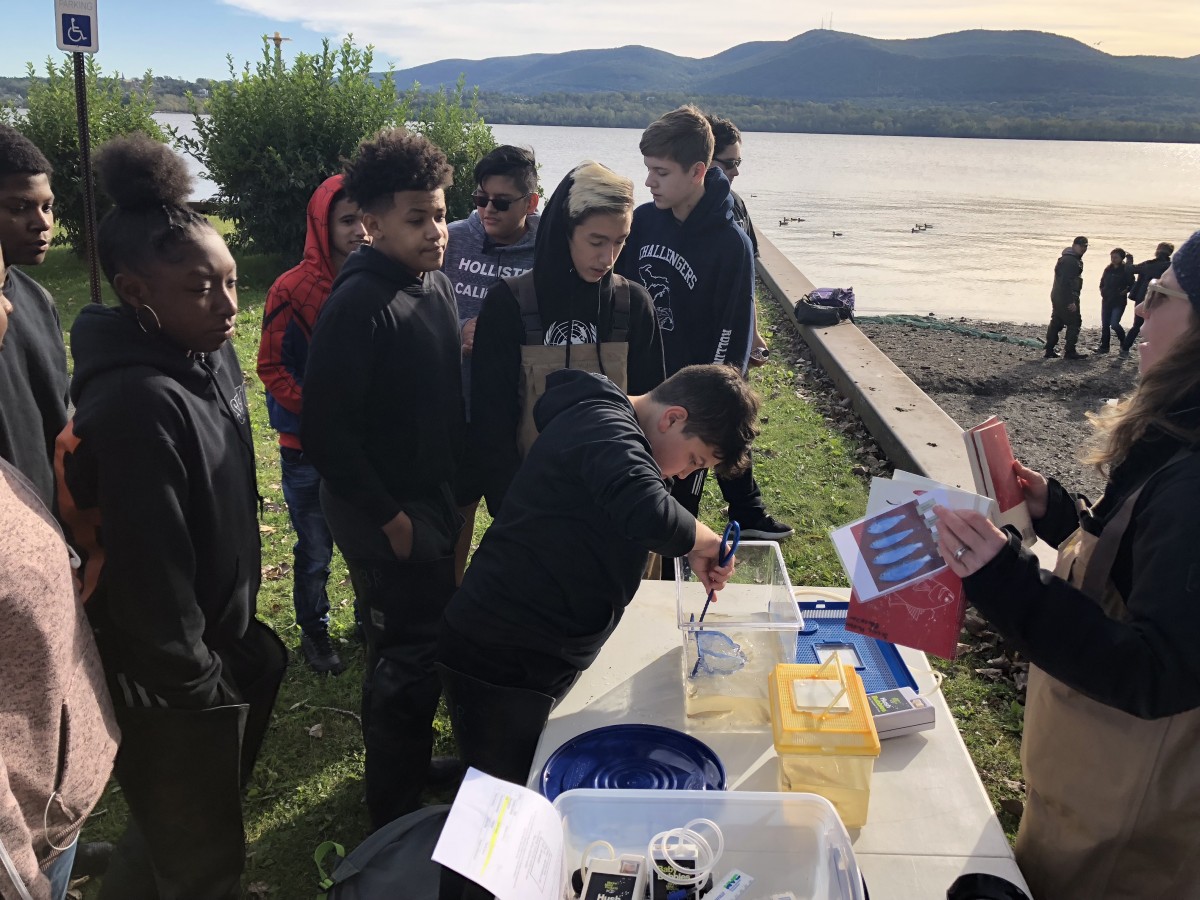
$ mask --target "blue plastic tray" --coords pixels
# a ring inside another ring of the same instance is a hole
[[[905,686],[917,691],[917,684],[894,644],[849,631],[845,628],[848,603],[829,601],[799,601],[799,605],[805,624],[797,639],[797,663],[812,664],[821,662],[816,649],[817,645],[832,643],[850,644],[857,652],[864,668],[858,670],[868,694]]]
[[[592,730],[570,739],[551,754],[544,765],[539,781],[541,793],[552,801],[561,793],[578,788],[655,789],[670,790],[725,790],[726,772],[718,756],[705,744],[688,734],[665,727],[647,724],[620,724]]]

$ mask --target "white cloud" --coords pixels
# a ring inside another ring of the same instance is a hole
[[[640,44],[685,56],[704,57],[745,41],[786,39],[827,22],[831,7],[835,29],[884,38],[909,38],[973,28],[1042,30],[1068,35],[1110,53],[1188,55],[1200,52],[1200,18],[1190,0],[1141,0],[1134,15],[1125,3],[1112,0],[982,0],[960,5],[938,0],[852,0],[840,3],[796,0],[608,0],[598,3],[569,0],[402,0],[359,0],[349,3],[331,3],[327,0],[220,0],[228,5],[334,37],[353,32],[358,42],[375,44],[379,58],[402,68],[447,58],[470,59]]]

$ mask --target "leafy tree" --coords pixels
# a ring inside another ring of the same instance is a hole
[[[248,63],[240,74],[235,72],[232,56],[227,56],[231,81],[212,84],[203,116],[196,97],[188,95],[197,137],[175,135],[183,149],[203,164],[210,179],[218,185],[219,213],[234,223],[233,243],[295,258],[302,252],[306,229],[304,211],[315,186],[338,171],[364,138],[405,120],[414,93],[398,99],[391,70],[380,78],[372,75],[373,47],[358,48],[350,35],[335,50],[327,39],[318,54],[298,53],[289,69],[264,35],[262,57],[252,71]]]
[[[454,183],[446,192],[449,222],[466,218],[474,208],[471,196],[476,186],[473,177],[474,167],[478,160],[497,146],[490,127],[478,113],[478,87],[467,97],[465,93],[465,76],[460,76],[454,88],[439,89],[423,96],[423,102],[410,124],[413,129],[427,137],[445,152],[454,170]],[[420,87],[414,83],[413,91]]]
[[[54,167],[52,185],[55,195],[55,216],[60,229],[54,241],[68,243],[81,255],[85,250],[85,212],[72,57],[67,54],[58,65],[49,57],[45,65],[45,79],[37,78],[33,64],[28,65],[27,113],[21,114],[13,103],[0,110],[0,120],[16,127],[40,148]],[[103,76],[94,56],[89,54],[85,58],[85,83],[87,95],[90,142],[93,148],[114,137],[139,131],[164,142],[167,137],[152,116],[156,106],[151,93],[152,76],[149,71],[129,89],[121,75]],[[97,215],[102,216],[111,205],[107,198],[97,193]]]

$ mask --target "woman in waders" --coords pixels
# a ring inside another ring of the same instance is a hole
[[[1198,231],[1174,256],[1171,268],[1149,287],[1136,312],[1145,319],[1139,344],[1141,381],[1132,395],[1093,419],[1099,443],[1090,458],[1109,478],[1103,497],[1093,506],[1019,463],[1015,467],[1040,537],[1060,549],[1055,573],[1043,572],[1017,539],[976,514],[939,510],[941,554],[965,583],[968,598],[1031,664],[1022,752],[1027,798],[1016,847],[1016,858],[1036,898],[1200,898],[1200,656],[1195,647],[1200,628],[1200,320],[1200,235]]]

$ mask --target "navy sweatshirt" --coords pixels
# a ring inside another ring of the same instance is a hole
[[[403,502],[441,497],[443,485],[452,485],[465,432],[457,313],[451,283],[441,271],[427,272],[419,279],[381,251],[365,245],[349,257],[335,282],[313,334],[306,368],[301,429],[302,447],[331,493],[360,512],[371,525],[381,528],[401,511]]]
[[[683,223],[669,209],[660,210],[651,202],[635,210],[631,233],[617,264],[617,272],[645,286],[653,300],[661,329],[667,376],[691,364],[730,364],[745,372],[754,331],[754,269],[752,244],[744,231],[734,223],[730,182],[718,167],[707,171],[704,196]]]
[[[576,370],[562,370],[548,375],[547,390],[534,409],[540,434],[511,485],[498,516],[475,553],[463,583],[447,609],[445,620],[467,645],[488,650],[487,656],[463,652],[459,670],[490,679],[507,667],[495,655],[534,653],[575,671],[588,667],[638,588],[650,549],[669,557],[686,554],[695,543],[695,519],[669,494],[630,401],[609,379]]]

